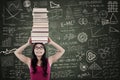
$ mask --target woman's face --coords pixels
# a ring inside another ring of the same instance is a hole
[[[45,52],[44,48],[42,44],[36,44],[34,50],[35,55],[39,57],[41,57],[44,53]]]

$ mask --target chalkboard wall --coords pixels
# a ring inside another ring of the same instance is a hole
[[[30,80],[28,66],[18,60],[13,53],[18,47],[25,43],[30,35],[31,30],[32,26],[32,10],[35,6],[39,8],[44,7],[48,9],[49,27],[49,36],[56,42],[65,48],[66,51],[62,58],[52,65],[51,72],[51,80],[120,80],[119,75],[120,77],[120,71],[119,67],[120,63],[120,26],[119,22],[120,16],[119,7],[120,5],[119,0],[0,0],[0,80]],[[46,44],[47,50],[47,56],[53,55],[55,51],[55,48],[51,46]],[[31,47],[28,47],[23,53],[24,55],[32,57],[31,56]]]

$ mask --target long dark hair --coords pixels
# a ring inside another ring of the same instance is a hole
[[[33,46],[32,53],[33,57],[31,62],[32,70],[33,68],[33,73],[36,73],[37,70],[36,69],[37,64],[38,60],[34,52],[34,49],[37,44],[41,44],[43,47],[45,52],[44,53],[42,56],[41,61],[42,61],[41,65],[43,69],[44,73],[43,74],[46,78],[47,74],[47,64],[48,62],[46,56],[46,49],[44,44],[42,43],[35,43]]]

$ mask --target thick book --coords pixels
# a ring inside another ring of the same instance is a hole
[[[33,23],[38,22],[42,23],[41,22],[47,23],[46,22],[48,23],[48,19],[46,18],[33,18]]]
[[[49,36],[48,32],[40,32],[42,33],[38,32],[33,32],[32,30],[31,35],[31,37],[37,37],[41,36],[44,37],[48,37]]]
[[[42,44],[48,43],[48,40],[32,40],[32,43],[44,43]]]
[[[48,27],[48,23],[33,23],[33,27]]]
[[[36,18],[47,18],[48,17],[47,14],[33,14],[33,17]]]
[[[33,13],[36,12],[48,12],[47,8],[33,8]]]
[[[49,28],[47,27],[34,27],[33,26],[32,31],[41,32],[48,32],[49,30]]]
[[[39,41],[43,40],[41,41],[48,40],[48,36],[31,36],[31,40],[41,40]]]

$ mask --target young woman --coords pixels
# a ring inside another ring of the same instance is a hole
[[[47,58],[46,57],[46,49],[44,45],[45,44],[40,43],[36,43],[33,45],[33,49],[32,52],[33,58],[29,58],[29,57],[23,55],[22,53],[26,47],[30,46],[31,44],[31,39],[29,38],[27,43],[26,43],[17,49],[14,53],[18,59],[28,65],[30,72],[30,76],[31,80],[49,80],[50,78],[50,72],[51,68],[50,70],[52,64],[55,62],[63,55],[65,51],[61,46],[56,43],[50,38],[48,38],[48,44],[52,45],[53,46],[57,49],[56,53],[54,55],[50,56]]]

